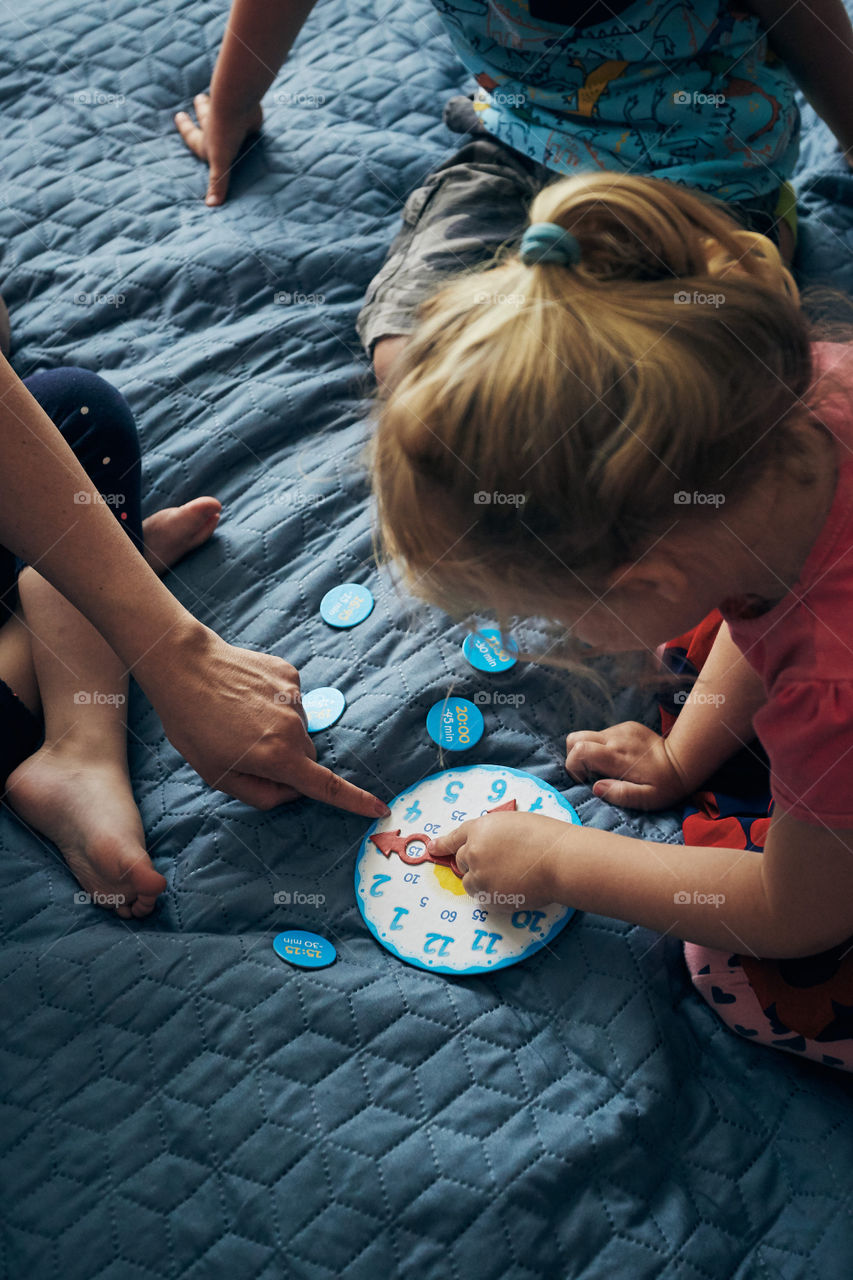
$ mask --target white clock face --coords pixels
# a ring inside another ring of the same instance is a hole
[[[439,973],[465,975],[487,972],[521,961],[544,946],[564,927],[574,910],[558,904],[530,907],[511,896],[497,894],[485,902],[468,896],[452,866],[429,859],[426,854],[427,841],[487,812],[503,808],[536,813],[578,825],[580,821],[573,808],[555,789],[531,775],[509,768],[480,765],[449,770],[426,778],[400,794],[390,805],[391,815],[376,822],[363,841],[355,869],[356,898],[364,920],[379,942],[403,961]]]

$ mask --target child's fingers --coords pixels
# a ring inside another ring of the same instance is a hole
[[[594,795],[616,806],[641,810],[659,808],[655,788],[649,784],[634,783],[615,779],[603,779],[596,782],[592,789]]]
[[[208,187],[204,202],[211,207],[221,205],[226,200],[230,178],[230,164],[223,165],[215,160],[211,159],[210,166]]]
[[[606,739],[603,733],[591,731],[575,731],[568,734],[566,738],[566,747],[567,753],[577,744],[583,742],[591,742],[604,743]]]
[[[454,857],[467,840],[469,823],[464,822],[445,835],[436,838],[428,843],[427,851],[442,859]]]
[[[174,118],[175,124],[183,140],[189,149],[200,159],[206,159],[204,136],[202,131],[187,112],[177,112]]]
[[[210,99],[208,94],[200,93],[195,96],[193,100],[193,104],[198,120],[200,126],[203,131],[206,127],[210,111]]]
[[[616,751],[603,740],[595,741],[586,740],[577,743],[569,750],[565,764],[566,771],[579,782],[587,782],[592,774],[600,775],[612,772],[616,759]]]
[[[480,900],[480,896],[483,892],[475,873],[468,871],[462,876],[462,886],[468,896],[475,900]]]

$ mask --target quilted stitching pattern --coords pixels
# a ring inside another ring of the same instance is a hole
[[[5,1176],[4,1275],[80,1279],[421,1276],[665,1278],[843,1276],[850,1253],[850,1081],[736,1040],[690,992],[676,944],[611,920],[577,917],[550,952],[490,978],[455,982],[402,966],[368,937],[353,901],[352,860],[365,824],[306,802],[266,815],[209,793],[164,739],[156,716],[137,692],[132,700],[131,764],[150,846],[170,889],[153,921],[133,927],[73,902],[74,884],[52,850],[1,813]],[[267,135],[240,166],[230,203],[213,213],[202,206],[204,172],[183,153],[170,113],[207,83],[226,7],[166,0],[105,6],[24,0],[3,10],[0,88],[5,120],[0,221],[2,283],[13,317],[19,373],[72,362],[103,372],[130,397],[145,439],[149,508],[211,490],[227,507],[219,534],[170,578],[181,599],[232,640],[284,654],[302,669],[305,687],[338,683],[350,701],[344,720],[318,741],[323,760],[389,796],[441,764],[423,729],[427,707],[451,685],[469,694],[480,686],[459,655],[462,632],[431,611],[415,612],[372,567],[369,516],[361,467],[368,382],[352,325],[361,295],[381,261],[406,194],[456,141],[440,124],[440,108],[462,74],[428,4],[325,0],[313,14],[276,89],[304,96],[293,106],[269,99]],[[530,769],[561,786],[561,735],[605,720],[607,708],[552,672],[532,667],[508,677],[524,706],[492,710],[477,759]],[[850,277],[851,179],[814,123],[807,138],[807,260]],[[340,962],[318,973],[290,971],[271,952],[272,935],[286,924],[321,929],[338,943]],[[370,581],[378,600],[371,618],[351,633],[331,632],[316,615],[322,592],[343,579]],[[674,815],[638,821],[571,789],[584,822],[678,841]],[[275,905],[278,890],[325,894],[324,908]],[[647,715],[648,705],[622,694],[616,715]],[[323,303],[275,301],[280,293],[324,296]]]

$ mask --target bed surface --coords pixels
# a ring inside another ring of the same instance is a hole
[[[691,990],[676,942],[604,918],[578,914],[549,951],[486,978],[452,980],[405,966],[376,945],[353,900],[353,859],[368,823],[305,801],[265,815],[209,791],[164,738],[157,717],[136,689],[131,700],[130,764],[152,856],[170,885],[154,918],[132,926],[75,900],[76,885],[53,850],[2,810],[4,1276],[90,1280],[401,1276],[528,1280],[565,1277],[701,1280],[849,1275],[853,1141],[849,1079],[736,1039]],[[370,383],[353,328],[360,300],[395,230],[404,196],[458,140],[441,125],[441,105],[466,80],[427,0],[322,0],[268,99],[266,136],[239,167],[227,206],[211,212],[202,204],[206,171],[183,151],[170,115],[207,84],[226,8],[175,0],[105,5],[24,0],[2,12],[0,282],[12,315],[18,373],[75,363],[102,373],[129,397],[145,443],[147,511],[209,491],[226,504],[218,535],[168,579],[183,602],[230,640],[285,656],[302,670],[304,688],[337,684],[350,703],[341,722],[316,738],[321,760],[388,798],[443,764],[423,728],[427,708],[446,693],[488,688],[461,659],[462,630],[434,611],[414,610],[375,568],[362,460]],[[524,705],[487,708],[488,734],[466,759],[527,769],[563,789],[562,736],[609,714],[600,696],[584,706],[563,676],[531,665],[511,680]],[[853,287],[853,182],[824,127],[808,115],[800,176],[803,276]],[[316,972],[288,969],[272,951],[272,937],[286,925],[318,930],[336,942],[339,962]],[[346,579],[370,584],[378,604],[353,632],[332,631],[317,615],[322,593]],[[674,814],[638,820],[568,788],[584,822],[679,841]],[[281,905],[280,894],[324,896],[324,904]],[[645,714],[647,702],[626,694],[618,714]]]

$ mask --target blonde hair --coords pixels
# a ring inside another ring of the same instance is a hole
[[[558,181],[541,191],[530,210],[530,222],[554,222],[574,234],[582,250],[579,265],[523,264],[516,253],[492,268],[455,278],[421,308],[417,328],[395,368],[392,391],[380,408],[371,458],[382,548],[403,564],[410,588],[458,617],[484,608],[499,615],[548,612],[542,605],[568,591],[597,592],[612,571],[633,561],[677,519],[707,518],[708,507],[678,506],[679,491],[723,493],[728,504],[747,492],[762,471],[795,455],[812,375],[810,336],[793,281],[771,241],[740,229],[724,206],[679,187],[644,177],[599,174]]]

